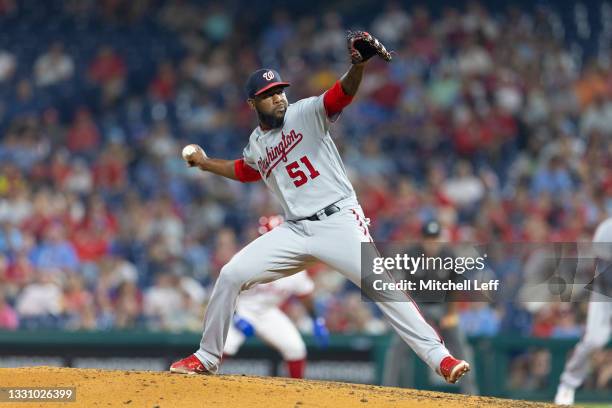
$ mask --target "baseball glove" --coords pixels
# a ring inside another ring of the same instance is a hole
[[[348,31],[347,36],[347,44],[351,59],[352,64],[356,64],[364,62],[368,60],[375,55],[379,55],[384,60],[388,62],[391,61],[392,57],[391,53],[387,51],[384,45],[370,34],[364,31]]]

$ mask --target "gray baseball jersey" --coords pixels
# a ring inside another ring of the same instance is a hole
[[[260,172],[262,179],[280,202],[285,212],[286,219],[293,220],[309,217],[325,207],[338,201],[355,195],[336,147],[330,136],[329,129],[330,121],[327,116],[322,95],[304,99],[289,105],[286,112],[282,128],[264,131],[259,126],[250,134],[249,143],[243,153],[245,161],[248,165]]]

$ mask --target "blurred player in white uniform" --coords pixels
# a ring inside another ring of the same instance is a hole
[[[590,361],[593,354],[604,347],[608,342],[610,338],[612,318],[612,217],[602,222],[594,233],[593,246],[596,258],[596,267],[595,276],[599,277],[594,285],[595,290],[592,294],[589,304],[585,334],[576,346],[571,357],[567,362],[555,397],[555,403],[561,405],[574,405],[575,391],[584,381],[590,370]]]
[[[224,356],[232,356],[236,354],[241,346],[248,337],[255,335],[275,349],[281,354],[287,365],[287,370],[291,378],[303,378],[306,364],[306,346],[297,328],[290,319],[280,308],[291,296],[296,296],[303,302],[313,321],[313,332],[319,346],[326,346],[328,341],[328,332],[326,328],[324,319],[315,315],[311,296],[314,289],[314,283],[305,271],[266,284],[262,284],[241,293],[238,299],[234,320],[234,325],[230,326],[224,349]],[[264,233],[281,224],[282,216],[264,217],[260,220],[260,233]]]

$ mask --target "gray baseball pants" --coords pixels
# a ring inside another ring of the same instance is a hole
[[[217,372],[239,293],[257,284],[269,282],[303,270],[311,263],[319,261],[338,271],[359,287],[361,280],[361,257],[362,243],[372,243],[362,209],[354,199],[347,199],[337,203],[342,210],[324,219],[316,221],[303,220],[297,221],[288,221],[253,241],[236,254],[222,269],[214,287],[204,318],[204,329],[199,349],[195,354],[212,373]],[[413,301],[376,301],[389,323],[399,335],[427,365],[437,372],[442,359],[450,354],[435,330],[422,317]]]
[[[584,381],[590,370],[590,361],[593,353],[603,348],[608,342],[610,338],[612,319],[612,301],[607,297],[594,291],[589,303],[585,334],[576,346],[570,358],[567,362],[564,370],[561,376],[561,382],[566,385],[572,388],[578,388]]]

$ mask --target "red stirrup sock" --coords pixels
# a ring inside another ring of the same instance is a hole
[[[304,375],[306,363],[306,359],[302,359],[300,360],[286,361],[288,369],[289,374],[291,378],[304,378]]]

